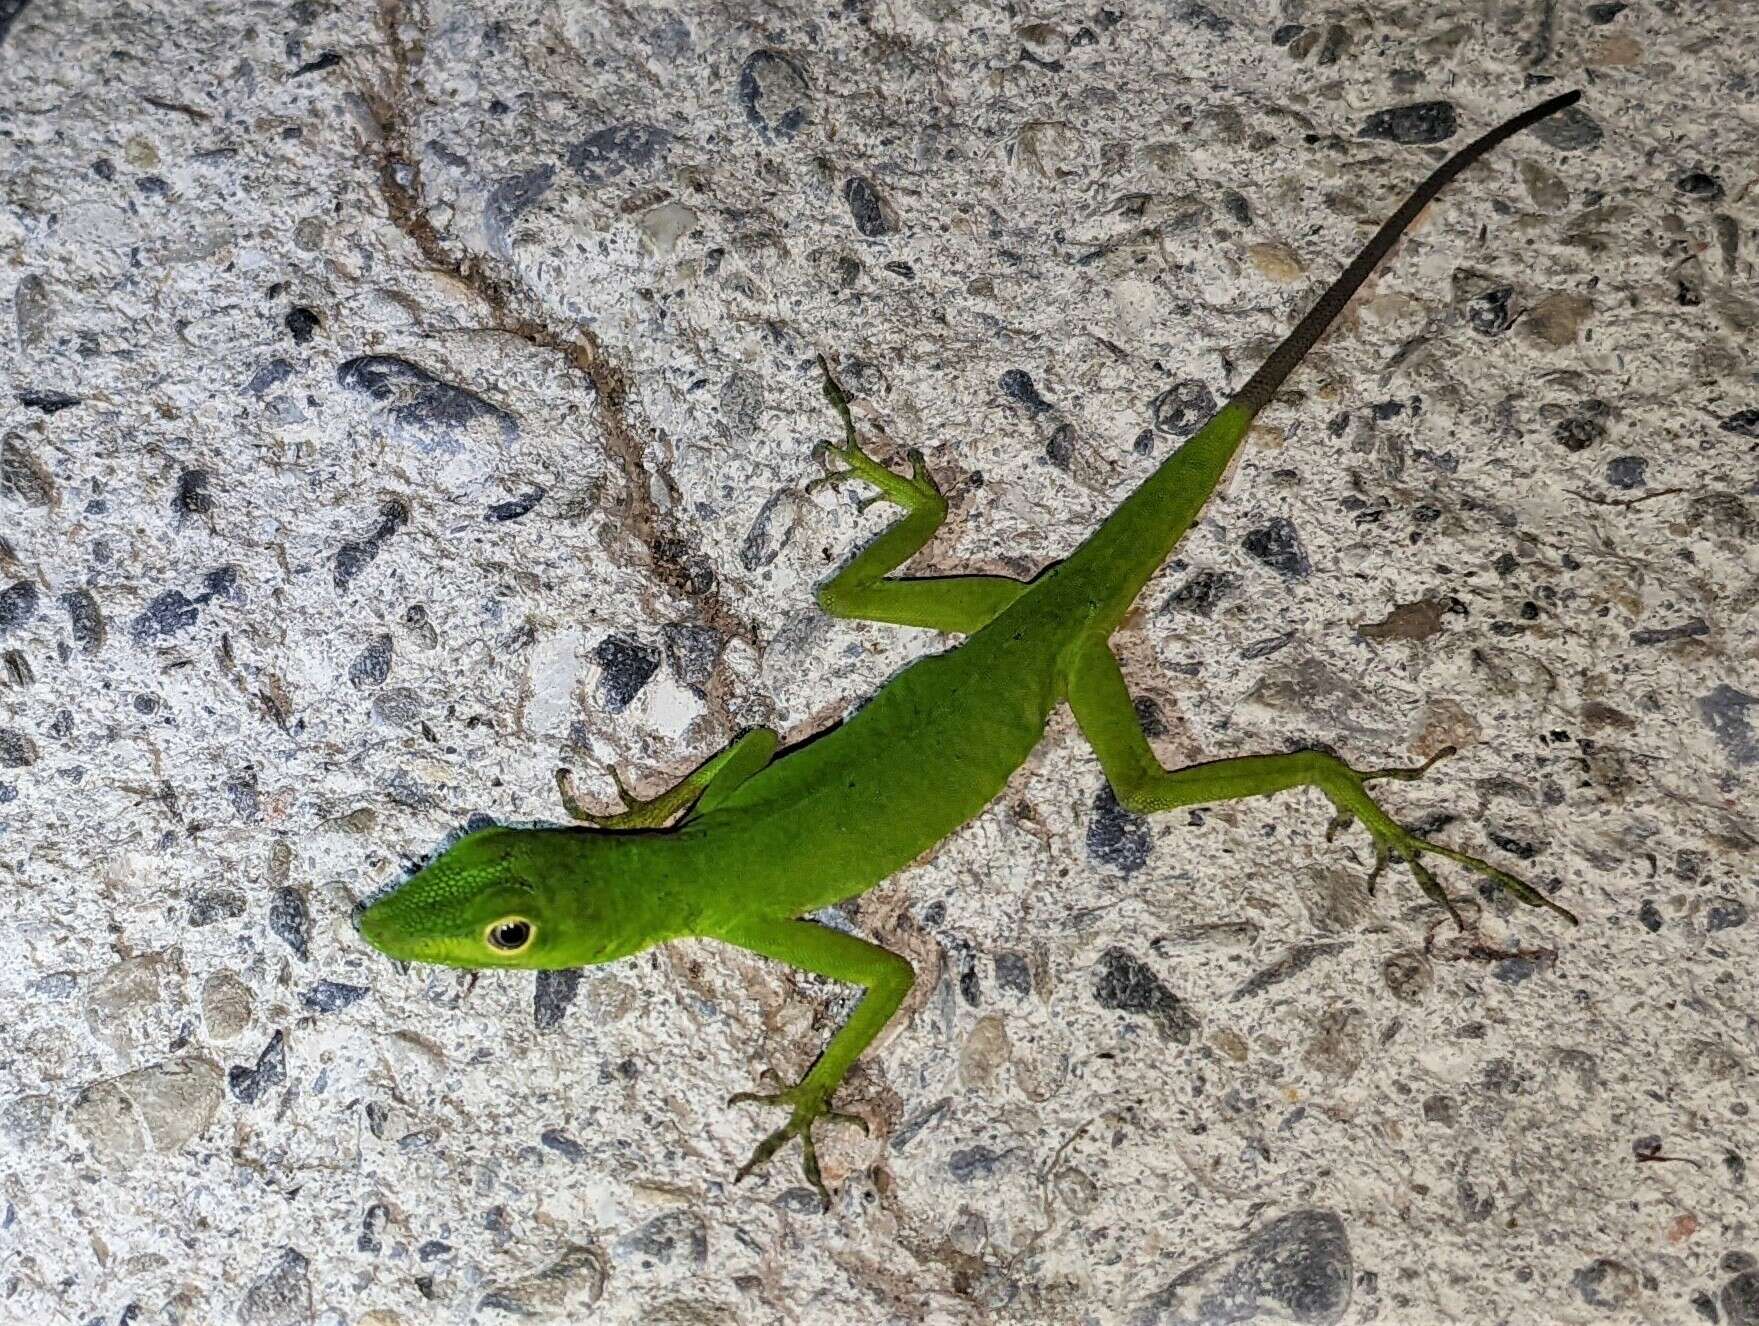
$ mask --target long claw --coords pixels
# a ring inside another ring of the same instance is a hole
[[[1390,860],[1396,859],[1407,866],[1424,894],[1445,909],[1458,927],[1466,928],[1461,912],[1420,857],[1428,853],[1443,857],[1486,877],[1522,903],[1551,910],[1575,925],[1578,917],[1527,882],[1475,856],[1413,834],[1391,819],[1365,789],[1367,783],[1379,779],[1409,781],[1420,777],[1442,759],[1455,753],[1452,746],[1440,749],[1418,767],[1356,771],[1329,756],[1325,758],[1332,768],[1317,781],[1339,811],[1327,831],[1327,841],[1353,818],[1360,820],[1373,836],[1376,860],[1366,880],[1369,893]]]
[[[1360,772],[1358,776],[1361,783],[1365,784],[1379,780],[1414,781],[1424,776],[1436,763],[1457,753],[1457,749],[1450,745],[1439,749],[1419,766],[1387,768]]]
[[[802,1164],[806,1179],[818,1194],[825,1210],[830,1210],[831,1198],[822,1178],[813,1133],[813,1126],[819,1122],[847,1123],[860,1127],[865,1135],[869,1130],[868,1120],[858,1115],[829,1109],[818,1093],[807,1091],[798,1086],[776,1093],[739,1092],[729,1098],[729,1106],[748,1103],[789,1108],[793,1111],[788,1122],[764,1138],[735,1176],[736,1183],[768,1162],[791,1138],[798,1137],[802,1145]]]
[[[1342,810],[1337,813],[1329,823],[1325,832],[1325,838],[1328,843],[1334,841],[1336,834],[1348,828],[1355,820],[1354,814],[1346,810]]]

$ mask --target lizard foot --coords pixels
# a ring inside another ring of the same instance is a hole
[[[845,437],[842,445],[820,444],[820,457],[836,457],[846,468],[831,471],[807,484],[807,493],[853,480],[864,481],[878,490],[861,503],[861,510],[880,500],[889,500],[911,512],[925,507],[945,509],[945,500],[928,470],[923,454],[915,448],[907,452],[912,472],[908,478],[897,474],[870,456],[860,444],[849,408],[848,398],[832,374],[827,360],[821,355],[818,362],[824,376],[823,393],[843,422]]]
[[[804,1173],[808,1182],[818,1194],[824,1209],[828,1211],[831,1204],[830,1194],[822,1181],[811,1127],[819,1120],[857,1125],[865,1135],[870,1127],[862,1116],[830,1109],[823,1092],[800,1085],[774,1094],[739,1093],[729,1098],[729,1105],[750,1103],[787,1108],[792,1111],[789,1121],[768,1135],[754,1150],[751,1156],[735,1175],[735,1182],[739,1182],[756,1169],[763,1166],[791,1139],[798,1136],[802,1143]]]
[[[615,830],[660,827],[676,813],[695,795],[695,790],[682,784],[657,797],[646,800],[635,797],[629,790],[614,767],[608,768],[624,810],[618,813],[600,814],[587,808],[576,789],[572,769],[560,768],[555,771],[556,786],[566,813],[573,819],[602,829]]]
[[[1434,875],[1420,859],[1426,853],[1453,861],[1488,878],[1523,903],[1554,911],[1574,925],[1578,917],[1520,878],[1480,858],[1415,835],[1394,821],[1365,789],[1368,783],[1380,780],[1413,781],[1423,776],[1437,761],[1454,753],[1454,747],[1444,747],[1420,766],[1359,771],[1330,756],[1316,782],[1339,812],[1327,828],[1327,840],[1359,819],[1374,839],[1375,863],[1368,877],[1369,892],[1391,860],[1404,862],[1427,897],[1446,908],[1459,928],[1466,928],[1462,916]]]

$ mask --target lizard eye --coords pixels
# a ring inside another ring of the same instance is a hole
[[[513,953],[520,951],[528,945],[533,935],[533,928],[530,922],[521,917],[509,917],[493,923],[486,932],[486,940],[491,947],[504,952]]]

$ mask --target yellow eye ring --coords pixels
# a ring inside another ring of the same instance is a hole
[[[502,953],[513,954],[522,951],[529,946],[535,937],[536,927],[526,918],[519,916],[508,916],[493,922],[485,929],[484,940],[488,947]]]

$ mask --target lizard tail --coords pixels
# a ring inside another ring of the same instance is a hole
[[[1420,212],[1457,176],[1506,139],[1577,102],[1582,94],[1577,89],[1540,103],[1492,129],[1443,161],[1419,186],[1379,230],[1294,329],[1229,403],[1255,413],[1269,403],[1276,390],[1324,333],[1374,269]]]

